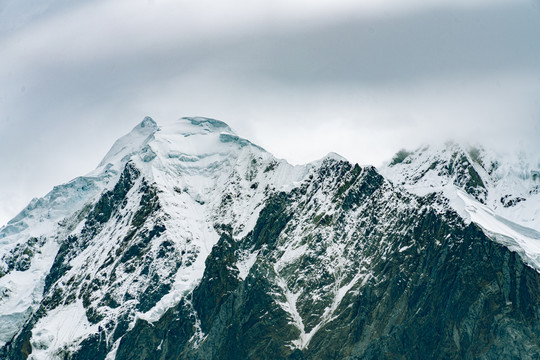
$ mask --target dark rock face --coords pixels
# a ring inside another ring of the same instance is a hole
[[[30,237],[26,243],[19,244],[13,249],[8,253],[3,256],[2,261],[7,265],[7,269],[0,269],[0,278],[4,276],[12,271],[27,271],[30,267],[32,258],[40,246],[44,243],[45,239],[42,238],[40,239],[34,237]]]
[[[366,285],[357,298],[350,297],[347,306],[342,313],[314,337],[306,354],[308,358],[344,358],[373,359],[383,358],[428,359],[446,358],[453,359],[490,359],[537,358],[540,354],[538,331],[539,309],[539,277],[536,271],[525,266],[517,255],[488,239],[473,225],[457,231],[448,229],[431,214],[426,214],[426,218],[417,226],[415,240],[424,248],[419,254],[414,247],[392,257],[392,262],[378,265],[375,269],[384,275],[379,283]],[[437,250],[428,244],[435,238],[444,239],[446,234],[452,235]],[[520,338],[522,344],[515,346],[515,338]]]
[[[328,159],[306,180],[290,191],[273,193],[267,198],[252,230],[246,237],[236,238],[231,224],[214,223],[219,239],[206,260],[203,278],[153,324],[134,315],[152,309],[170,290],[175,276],[183,271],[182,264],[190,258],[162,236],[167,230],[157,187],[141,177],[137,169],[128,163],[116,187],[103,195],[89,212],[81,237],[69,238],[62,244],[48,277],[40,309],[29,319],[22,330],[0,353],[6,359],[27,359],[32,350],[31,338],[33,326],[50,311],[61,304],[82,302],[88,322],[98,327],[97,332],[81,341],[77,349],[69,349],[58,355],[65,359],[104,359],[116,343],[116,359],[194,359],[540,359],[540,272],[524,264],[519,255],[492,241],[475,225],[467,224],[436,195],[418,197],[396,188],[374,169]],[[104,261],[86,277],[72,274],[69,259],[86,249],[95,237],[114,230],[123,229],[121,241],[103,253]],[[475,189],[482,189],[472,173],[463,178]],[[223,194],[223,208],[234,201],[236,194]],[[137,203],[129,212],[126,207],[128,200]],[[468,168],[447,170],[462,174]],[[274,170],[266,165],[263,172]]]
[[[135,325],[132,331],[128,332],[121,340],[121,345],[117,352],[117,358],[124,358],[137,360],[171,359],[177,358],[180,359],[185,357],[188,349],[187,344],[194,334],[194,330],[196,325],[195,316],[191,314],[193,310],[190,303],[183,299],[177,306],[167,311],[158,322],[151,324],[143,320],[138,320]]]
[[[540,277],[537,271],[523,264],[519,256],[489,239],[474,225],[465,226],[454,212],[438,213],[429,207],[434,198],[412,199],[396,192],[394,199],[388,197],[389,186],[373,169],[352,167],[347,164],[334,163],[321,170],[320,176],[290,193],[278,193],[267,203],[251,235],[237,243],[225,233],[208,258],[204,277],[189,299],[168,312],[153,326],[142,321],[122,339],[116,359],[411,359],[538,359],[540,355]],[[298,218],[309,212],[317,228],[330,227],[332,233],[340,234],[348,211],[357,209],[354,220],[356,229],[349,238],[340,238],[349,267],[344,269],[338,282],[326,257],[331,246],[316,231],[304,234],[307,250],[300,260],[280,269],[275,266],[282,254],[283,236],[302,226]],[[297,346],[300,333],[291,313],[279,304],[287,301],[287,291],[294,293],[297,300],[295,304],[306,333],[316,329],[307,346]],[[337,210],[329,221],[318,215],[312,199],[324,192],[331,194]],[[260,251],[257,260],[244,280],[240,279],[235,265],[242,251]],[[333,285],[345,290],[339,303],[334,296],[325,298]],[[411,202],[416,206],[388,211],[388,203]],[[331,176],[339,180],[337,184],[321,180]],[[359,281],[353,281],[359,272],[369,273]],[[325,311],[333,307],[332,316],[325,318]],[[309,295],[321,291],[320,301]]]

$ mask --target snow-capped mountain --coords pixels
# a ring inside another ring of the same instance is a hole
[[[466,220],[474,222],[493,238],[523,255],[524,260],[540,270],[540,156],[533,157],[522,152],[515,154],[503,154],[487,151],[483,147],[465,146],[454,143],[448,143],[439,147],[425,147],[410,153],[403,150],[386,166],[381,169],[381,173],[389,179],[411,192],[421,196],[432,193],[442,193],[449,200],[451,207],[455,210]]]
[[[381,173],[373,167],[357,166],[334,154],[304,166],[292,166],[241,137],[222,121],[204,118],[185,118],[160,126],[147,117],[132,132],[118,140],[94,172],[57,187],[42,199],[37,199],[0,230],[0,355],[8,359],[215,359],[441,358],[532,359],[540,357],[540,260],[538,248],[538,169],[533,163],[505,162],[479,150],[466,151],[457,145],[398,155]]]

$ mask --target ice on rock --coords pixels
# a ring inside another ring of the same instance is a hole
[[[420,196],[438,192],[448,199],[450,206],[463,217],[479,225],[494,240],[502,243],[510,249],[519,253],[527,263],[540,271],[540,242],[538,234],[540,233],[540,177],[534,175],[540,172],[540,160],[537,155],[523,152],[511,153],[502,153],[476,146],[466,146],[454,143],[448,143],[443,146],[424,147],[414,152],[404,152],[405,156],[397,157],[392,163],[381,168],[381,173],[396,185]]]
[[[247,146],[253,146],[258,148],[261,150],[265,150],[259,147],[260,146],[255,145],[249,141],[238,136],[230,133],[221,133],[220,136],[220,141],[224,143],[233,142],[238,144],[242,147]]]
[[[156,122],[151,117],[145,117],[143,121],[134,128],[131,132],[117,140],[98,166],[98,168],[110,163],[118,162],[118,161],[122,162],[127,160],[129,156],[137,152],[149,141],[152,136],[158,129]]]
[[[522,258],[524,262],[540,271],[540,233],[533,229],[522,226],[500,216],[485,205],[480,203],[461,190],[457,190],[458,197],[463,202],[463,206],[458,207],[464,209],[465,213],[461,212],[462,217],[468,218],[483,229],[488,236],[495,241],[507,246],[510,250],[518,253]]]

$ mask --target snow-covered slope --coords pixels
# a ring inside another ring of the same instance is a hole
[[[238,136],[225,124],[217,120],[202,118],[186,118],[159,126],[150,118],[145,118],[134,130],[116,142],[95,171],[56,188],[43,198],[34,200],[27,208],[0,230],[0,274],[0,346],[10,339],[21,327],[30,314],[36,310],[42,299],[46,278],[61,246],[87,231],[88,223],[86,218],[101,195],[114,191],[116,182],[131,171],[130,187],[118,215],[123,221],[108,221],[94,236],[90,242],[71,255],[69,271],[56,280],[56,284],[94,276],[95,269],[103,268],[112,251],[117,251],[134,226],[131,218],[135,217],[150,187],[155,194],[159,209],[158,220],[165,231],[158,236],[181,256],[173,260],[182,262],[181,267],[171,272],[170,264],[163,264],[156,272],[168,273],[169,291],[150,309],[130,311],[131,320],[137,317],[156,319],[197,283],[202,276],[205,259],[220,236],[215,228],[219,226],[231,226],[238,237],[252,230],[264,199],[277,189],[289,187],[306,176],[315,165],[293,166],[272,156],[261,148]],[[47,344],[49,338],[56,338],[46,324],[70,321],[64,314],[85,310],[80,303],[76,302],[57,307],[37,323],[35,339],[42,351],[33,353],[35,357],[49,358],[70,341],[74,340],[79,332],[74,330],[73,336],[64,335],[63,340]],[[141,279],[124,275],[114,293],[123,295]],[[109,318],[125,313],[122,307],[104,315]],[[87,326],[84,335],[96,330],[97,326]],[[100,296],[93,295],[97,304],[106,291]],[[45,289],[45,293],[54,291],[54,284],[51,289]],[[72,316],[73,321],[78,322],[79,316]]]
[[[161,124],[147,118],[114,144],[95,171],[54,189],[42,199],[35,200],[0,231],[0,355],[11,359],[206,359],[273,358],[302,359],[397,357],[425,358],[485,355],[485,359],[499,359],[501,354],[520,357],[538,350],[537,321],[523,322],[539,309],[534,297],[540,294],[540,258],[537,251],[537,176],[526,163],[523,168],[493,162],[484,152],[451,145],[441,149],[427,149],[399,158],[383,170],[391,182],[371,166],[352,164],[335,153],[303,166],[293,166],[236,134],[227,124],[213,119],[192,117]],[[520,347],[507,347],[518,338]],[[513,316],[506,316],[513,303]]]
[[[493,238],[521,254],[526,262],[540,270],[540,157],[536,154],[529,154],[522,152],[514,154],[489,151],[481,147],[466,146],[455,143],[448,143],[443,146],[425,147],[410,153],[403,151],[397,154],[392,161],[381,169],[381,173],[398,185],[403,187],[409,191],[422,196],[431,193],[442,192],[450,201],[450,205],[466,219],[471,220],[490,233]]]
[[[19,330],[26,319],[38,306],[43,296],[45,280],[62,242],[72,234],[79,232],[90,209],[104,191],[110,190],[118,180],[123,168],[131,156],[135,155],[151,138],[158,128],[153,120],[146,118],[127,135],[118,140],[102,162],[96,169],[85,176],[79,177],[66,184],[57,186],[43,198],[35,199],[19,214],[0,229],[0,347]]]

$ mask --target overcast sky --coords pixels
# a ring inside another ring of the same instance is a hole
[[[540,0],[407,0],[295,0],[180,1],[176,0],[0,0],[0,225],[8,221],[34,197],[44,196],[52,187],[93,170],[114,142],[149,114],[158,122],[186,116],[206,116],[223,120],[244,137],[295,164],[314,160],[334,151],[357,163],[380,165],[401,148],[415,148],[428,141],[444,141],[451,138],[509,147],[519,146],[538,151],[540,135]]]

